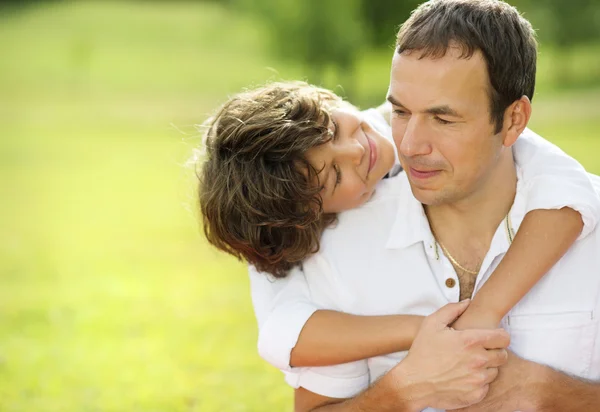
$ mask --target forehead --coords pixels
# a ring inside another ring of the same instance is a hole
[[[408,109],[416,111],[438,105],[448,105],[459,111],[468,112],[477,109],[481,104],[487,110],[489,82],[486,64],[480,51],[476,51],[469,59],[461,57],[462,51],[457,48],[451,47],[443,57],[438,58],[422,57],[420,51],[407,52],[400,54],[394,53],[391,72],[390,91],[391,96],[405,105],[409,106]]]
[[[337,100],[332,100],[324,101],[323,108],[328,111],[331,116],[336,112],[351,112],[356,113],[360,111],[357,108],[347,101],[342,99]]]

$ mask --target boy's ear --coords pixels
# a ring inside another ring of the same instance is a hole
[[[531,116],[532,108],[531,103],[528,97],[524,95],[519,99],[514,102],[506,109],[504,119],[504,129],[506,132],[503,142],[504,147],[511,147],[526,127]]]

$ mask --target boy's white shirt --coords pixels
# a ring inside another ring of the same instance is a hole
[[[542,138],[527,128],[514,146],[515,161],[520,171],[520,192],[525,203],[525,213],[535,209],[558,209],[569,206],[581,213],[584,223],[581,239],[593,231],[600,216],[600,199],[588,175],[582,166],[556,146]],[[258,349],[261,356],[268,362],[285,372],[288,383],[296,388],[299,383],[295,371],[300,370],[289,366],[290,354],[297,341],[304,324],[315,311],[321,308],[311,300],[311,294],[306,279],[300,269],[295,269],[293,274],[283,279],[276,279],[267,274],[259,273],[251,266],[249,270],[253,304],[259,327]],[[391,140],[391,129],[379,111],[372,109],[363,112],[365,119],[382,134]],[[348,387],[353,387],[352,382],[348,381]],[[312,376],[313,382],[319,376]],[[311,371],[303,370],[305,375]]]

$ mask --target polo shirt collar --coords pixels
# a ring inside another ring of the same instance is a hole
[[[397,178],[404,180],[397,183],[402,184],[399,197],[400,199],[398,210],[386,244],[386,249],[403,249],[420,242],[427,244],[433,244],[434,238],[422,204],[415,198],[410,187],[406,173],[404,173]],[[516,232],[521,223],[524,218],[525,212],[525,197],[523,191],[522,172],[520,167],[515,166],[517,171],[517,185],[515,201],[509,213],[511,218],[511,228]],[[510,245],[507,238],[507,243],[503,247],[508,248]]]
[[[414,196],[405,172],[397,178],[404,180],[398,183],[402,185],[399,197],[400,201],[396,217],[389,235],[386,245],[386,249],[403,249],[419,242],[423,242],[430,243],[433,239],[429,224],[423,206]]]

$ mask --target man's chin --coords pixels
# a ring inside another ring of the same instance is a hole
[[[418,201],[424,205],[429,206],[435,206],[444,203],[443,198],[438,190],[429,188],[423,188],[418,186],[409,181],[413,195]]]

